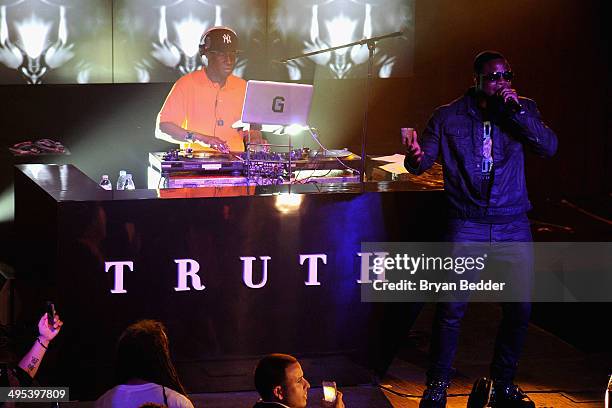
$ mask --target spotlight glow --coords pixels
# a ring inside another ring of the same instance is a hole
[[[29,57],[33,59],[40,57],[47,43],[47,38],[52,25],[50,22],[46,22],[33,15],[28,19],[15,23],[15,27],[21,42],[22,48]]]
[[[284,129],[284,133],[289,135],[294,136],[298,134],[303,131],[308,129],[308,127],[296,124],[293,124],[288,126]]]
[[[11,186],[4,190],[0,195],[0,222],[12,221],[14,217],[14,192],[12,184]]]
[[[298,211],[301,205],[303,197],[301,194],[284,193],[276,196],[275,205],[276,209],[281,213],[286,214]]]
[[[177,35],[177,44],[185,54],[190,57],[196,56],[199,50],[199,39],[201,35],[208,26],[208,23],[193,17],[190,13],[188,17],[178,22],[174,23],[174,25]]]
[[[339,46],[354,41],[354,32],[357,26],[357,20],[352,20],[345,16],[341,13],[339,16],[335,17],[330,21],[325,22],[326,27],[329,34],[330,45],[333,47]],[[346,54],[348,50],[346,47],[335,51],[338,55],[342,55]]]
[[[605,396],[605,408],[610,408],[610,395],[612,392],[612,376],[611,374],[609,381]]]

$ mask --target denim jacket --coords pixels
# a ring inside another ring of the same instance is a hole
[[[424,155],[418,168],[412,168],[406,159],[405,166],[411,173],[418,175],[429,169],[440,155],[443,168],[445,191],[448,198],[451,217],[466,219],[480,219],[503,218],[525,214],[531,207],[527,194],[524,165],[524,150],[527,149],[542,157],[551,158],[557,150],[557,138],[554,132],[544,124],[534,101],[520,96],[520,103],[523,108],[520,113],[497,115],[497,119],[491,119],[491,132],[493,167],[489,175],[483,175],[481,170],[483,155],[483,134],[484,122],[474,96],[474,88],[470,88],[466,94],[454,101],[435,110],[419,140]]]

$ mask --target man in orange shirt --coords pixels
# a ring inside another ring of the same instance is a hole
[[[228,27],[216,26],[205,31],[200,39],[199,50],[201,55],[206,57],[208,62],[205,68],[185,75],[177,80],[169,94],[157,118],[156,137],[172,143],[181,144],[182,148],[188,147],[196,151],[213,149],[226,153],[230,151],[240,152],[245,150],[244,139],[248,133],[231,127],[240,118],[246,89],[246,81],[232,74],[236,62],[238,47],[238,38],[235,32]],[[251,141],[262,142],[261,132],[251,131]]]

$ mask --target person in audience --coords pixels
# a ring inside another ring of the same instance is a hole
[[[99,408],[109,408],[138,407],[147,403],[162,404],[170,408],[193,408],[193,404],[187,397],[170,357],[169,342],[164,325],[160,321],[150,320],[141,320],[127,327],[120,336],[117,347],[115,367],[115,386],[109,390],[96,401],[95,406]]]
[[[257,364],[254,375],[254,379],[255,387],[262,399],[256,403],[253,408],[272,408],[276,407],[295,408],[304,408],[307,406],[308,394],[310,384],[304,376],[301,365],[295,357],[285,354],[271,354],[262,358]],[[335,402],[321,401],[321,406],[332,408],[345,408],[342,398],[342,393],[337,391]]]
[[[38,336],[30,349],[20,361],[16,367],[0,367],[0,387],[15,387],[22,386],[27,387],[33,385],[35,376],[52,340],[57,336],[63,324],[58,315],[55,315],[53,324],[49,325],[46,312],[40,319],[38,325]]]

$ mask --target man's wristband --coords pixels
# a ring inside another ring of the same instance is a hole
[[[48,348],[48,344],[47,346],[41,341],[39,337],[37,337],[36,340],[46,351]]]

